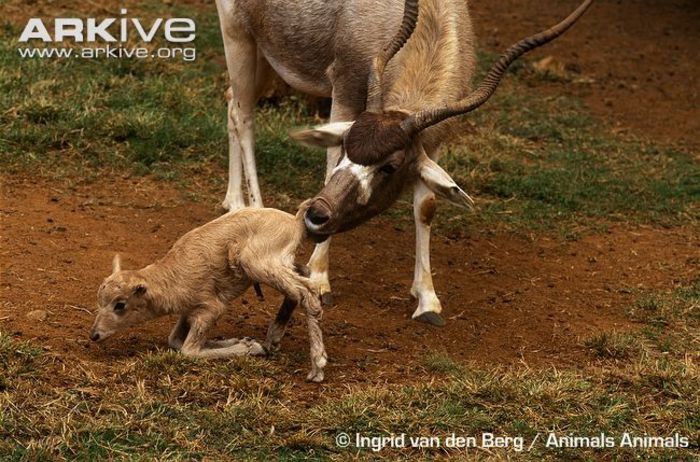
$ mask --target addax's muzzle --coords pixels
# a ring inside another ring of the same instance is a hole
[[[313,233],[321,232],[323,228],[329,221],[331,217],[331,210],[325,200],[318,198],[313,201],[305,212],[305,224],[308,230]]]

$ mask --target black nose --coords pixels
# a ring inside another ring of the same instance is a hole
[[[92,332],[90,335],[90,339],[93,341],[99,341],[100,337],[100,334],[96,332]]]
[[[328,222],[330,218],[329,213],[325,210],[312,206],[306,212],[306,217],[311,223],[315,225],[320,226]]]

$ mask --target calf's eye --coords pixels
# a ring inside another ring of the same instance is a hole
[[[126,307],[126,303],[124,302],[116,302],[114,306],[114,311],[117,312],[122,312],[124,311]]]

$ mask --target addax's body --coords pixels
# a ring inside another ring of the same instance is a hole
[[[563,35],[585,12],[594,0],[586,0],[564,20],[549,29],[515,43],[497,60],[474,92],[469,91],[475,65],[473,37],[466,0],[217,0],[232,85],[229,107],[229,126],[231,153],[229,190],[225,206],[240,207],[241,154],[245,165],[252,205],[260,205],[253,151],[252,111],[270,65],[289,83],[299,90],[333,97],[330,124],[315,129],[297,132],[293,136],[304,143],[328,148],[326,184],[310,204],[305,215],[306,228],[318,241],[356,226],[387,209],[406,187],[414,187],[414,213],[416,228],[416,265],[411,293],[419,300],[413,318],[439,325],[444,322],[439,315],[442,308],[433,288],[429,254],[430,226],[434,214],[436,194],[459,206],[472,207],[473,201],[437,163],[437,149],[456,117],[477,109],[492,96],[510,64],[525,53]],[[317,247],[309,264],[313,279],[323,294],[330,294],[328,275],[328,240]]]
[[[122,270],[119,258],[115,258],[112,275],[105,279],[98,292],[99,311],[90,336],[95,341],[104,340],[117,331],[163,315],[176,314],[180,317],[169,338],[170,346],[188,355],[209,358],[216,358],[247,354],[265,354],[263,347],[249,339],[207,340],[206,334],[218,319],[229,307],[231,302],[254,283],[264,283],[285,294],[285,301],[276,320],[268,331],[267,347],[278,345],[290,316],[297,303],[304,305],[307,311],[312,349],[312,372],[308,378],[321,381],[326,360],[319,323],[321,308],[317,293],[308,278],[302,275],[294,263],[295,252],[305,234],[300,212],[298,217],[273,209],[246,209],[227,214],[188,233],[178,240],[162,259],[142,269],[134,271]]]
[[[260,93],[265,87],[272,67],[291,87],[310,94],[332,97],[331,122],[351,122],[365,110],[370,64],[395,34],[402,21],[405,0],[217,0],[232,89],[229,101],[229,133],[230,153],[229,186],[224,205],[228,210],[246,206],[242,194],[242,164],[247,178],[251,206],[261,206],[261,200],[255,167],[253,127],[253,110]],[[473,33],[466,0],[422,0],[420,4],[420,19],[411,38],[386,68],[382,86],[385,109],[408,112],[457,100],[469,92],[475,61]],[[440,313],[441,307],[433,288],[429,258],[429,230],[432,213],[420,212],[433,208],[434,194],[419,181],[411,181],[415,188],[415,216],[417,229],[416,266],[412,293],[420,300],[414,318],[430,312]],[[318,246],[309,264],[314,280],[323,294],[329,294],[328,241]],[[422,138],[428,156],[435,160],[439,143],[444,140],[449,124],[442,123],[428,130]],[[340,160],[341,148],[335,146],[327,151],[327,181]]]

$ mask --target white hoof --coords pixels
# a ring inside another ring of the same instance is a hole
[[[329,280],[328,272],[318,273],[312,271],[312,272],[309,278],[312,286],[314,287],[318,294],[322,296],[326,294],[331,294],[331,288]]]
[[[312,368],[311,372],[307,375],[307,380],[318,383],[324,381],[324,374],[323,370],[327,363],[327,355],[325,351],[323,351],[322,354],[317,357],[312,359]]]
[[[433,313],[437,314],[441,313],[442,309],[441,303],[434,291],[426,292],[419,292],[413,288],[410,293],[418,300],[419,304],[412,316],[413,319],[417,319],[426,313]]]

